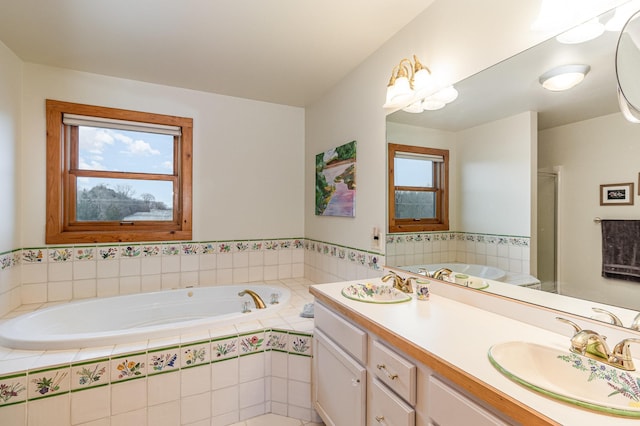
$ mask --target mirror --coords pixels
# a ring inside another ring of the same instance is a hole
[[[636,189],[634,205],[599,205],[600,185],[627,182],[639,185],[640,127],[625,120],[618,106],[615,51],[620,34],[619,30],[604,32],[600,37],[578,44],[564,44],[551,39],[456,84],[459,99],[440,110],[415,114],[399,111],[387,116],[387,142],[451,149],[450,233],[456,233],[456,241],[431,241],[428,255],[424,235],[409,235],[406,247],[422,245],[421,252],[398,256],[389,240],[403,234],[387,236],[387,265],[399,267],[418,264],[451,262],[480,263],[496,266],[517,276],[539,277],[543,292],[517,285],[498,283],[485,289],[502,295],[596,319],[609,320],[608,316],[592,311],[593,306],[608,310],[621,318],[624,325],[629,328],[640,308],[640,284],[601,277],[601,229],[596,219],[640,219],[640,202]],[[567,64],[585,64],[591,67],[583,82],[567,92],[553,92],[543,89],[539,82],[540,76],[552,68]],[[611,11],[599,18],[602,23],[610,22],[615,14]],[[543,186],[550,175],[551,190]],[[488,253],[489,247],[498,253]]]
[[[616,51],[616,71],[618,86],[618,93],[621,110],[627,119],[632,122],[640,123],[640,82],[637,77],[637,72],[640,67],[640,14],[638,13],[632,16],[624,27],[621,33]]]

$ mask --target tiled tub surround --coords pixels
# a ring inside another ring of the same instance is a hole
[[[530,274],[530,237],[509,236],[453,232],[441,232],[439,233],[425,233],[395,234],[386,236],[386,257],[388,265],[410,265],[455,262],[486,265],[496,267],[513,274]]]
[[[308,293],[308,280],[290,280],[278,281],[292,290],[292,303],[274,316],[219,329],[202,330],[173,338],[152,340],[133,344],[65,351],[24,351],[0,348],[0,420],[6,425],[113,425],[226,425],[269,412],[310,421],[319,420],[311,406],[310,389],[310,363],[313,320],[299,317],[302,306],[313,299]],[[16,310],[9,317],[25,312]]]
[[[275,239],[271,240],[170,243],[148,243],[120,245],[27,248],[0,253],[0,316],[22,305],[26,305],[128,294],[194,286],[256,282],[306,277],[316,282],[329,282],[378,276],[385,259],[379,254],[307,239]]]

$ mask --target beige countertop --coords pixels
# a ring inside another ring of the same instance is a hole
[[[481,399],[523,424],[530,425],[536,424],[587,425],[597,424],[616,425],[638,425],[639,419],[611,416],[559,402],[527,389],[506,378],[491,365],[487,355],[489,348],[494,344],[511,341],[526,341],[564,350],[568,349],[569,339],[565,336],[434,294],[429,301],[419,301],[414,298],[408,302],[396,304],[371,304],[348,299],[341,295],[341,290],[348,284],[369,282],[379,284],[378,279],[314,285],[309,288],[317,300],[334,309],[369,331],[379,336],[439,374],[446,377]],[[514,310],[519,307],[514,302]]]

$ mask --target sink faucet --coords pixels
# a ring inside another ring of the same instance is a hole
[[[409,277],[406,279],[404,279],[393,272],[390,273],[380,278],[383,282],[387,282],[388,280],[393,279],[393,287],[403,292],[408,293],[412,293],[413,291],[411,280],[413,280],[413,277]]]
[[[570,351],[608,364],[609,356],[611,353],[605,341],[606,337],[602,336],[593,330],[585,330],[570,320],[560,317],[556,317],[556,319],[570,325],[575,329],[575,333],[571,340],[571,344]]]
[[[571,344],[570,351],[593,359],[617,368],[628,371],[634,371],[635,368],[629,347],[631,343],[640,343],[640,338],[630,338],[624,339],[619,343],[610,351],[605,341],[606,337],[601,335],[594,331],[581,329],[578,325],[569,320],[560,317],[556,317],[557,320],[564,322],[574,327],[576,332],[571,339]]]
[[[246,289],[242,291],[237,294],[241,297],[246,295],[247,293],[253,299],[256,309],[265,309],[266,307],[265,303],[259,295],[253,291],[248,289]]]

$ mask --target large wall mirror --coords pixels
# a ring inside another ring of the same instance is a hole
[[[456,233],[457,241],[447,241],[447,250],[435,261],[460,261],[461,251],[467,261],[493,259],[493,265],[512,272],[537,278],[543,291],[501,283],[486,289],[508,296],[589,317],[606,320],[592,311],[592,307],[606,308],[621,318],[625,327],[629,327],[640,309],[640,283],[601,277],[602,245],[600,219],[640,219],[640,125],[626,121],[618,106],[615,64],[616,48],[622,26],[627,21],[611,11],[599,17],[599,23],[610,25],[599,37],[580,43],[562,43],[555,37],[456,84],[459,98],[442,109],[414,114],[399,110],[387,116],[387,142],[450,150],[450,233]],[[581,83],[567,91],[548,91],[541,86],[541,76],[559,65],[588,65],[589,71]],[[500,265],[495,265],[498,254],[494,257],[480,251],[474,254],[468,245],[489,240],[522,243],[515,259],[502,258]],[[600,185],[634,183],[633,204],[600,204]],[[398,256],[387,243],[387,265],[403,268],[421,262],[420,255]],[[640,5],[635,1],[635,9],[626,12],[627,19]],[[616,18],[621,24],[612,26]]]

